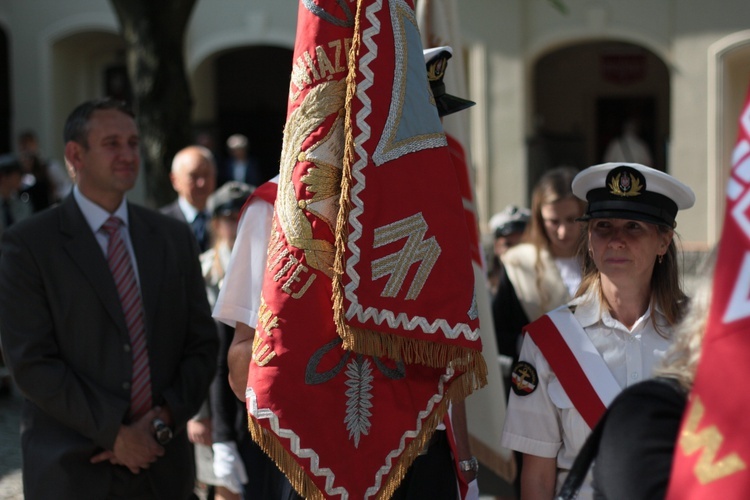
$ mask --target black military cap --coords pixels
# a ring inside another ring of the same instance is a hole
[[[452,56],[452,49],[447,46],[432,48],[423,50],[431,90],[433,94],[440,117],[457,112],[475,105],[477,103],[447,93],[445,87],[443,80],[447,66],[447,62]]]
[[[254,187],[244,183],[236,181],[231,181],[226,183],[209,196],[207,203],[207,207],[212,217],[216,217],[229,215],[233,212],[240,211],[245,202],[254,190]]]

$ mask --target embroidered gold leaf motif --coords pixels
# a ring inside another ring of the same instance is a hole
[[[697,430],[700,422],[703,418],[705,409],[699,397],[696,397],[690,409],[679,443],[687,456],[699,450],[701,454],[696,464],[694,471],[700,483],[704,485],[745,469],[746,465],[737,453],[727,454],[724,458],[717,460],[717,454],[724,439],[719,429],[714,425],[705,428],[698,433]]]
[[[322,239],[314,239],[312,225],[305,212],[308,205],[307,200],[298,200],[295,191],[295,186],[292,180],[294,169],[299,159],[307,158],[302,148],[305,140],[331,115],[339,112],[343,109],[346,95],[346,80],[318,84],[305,96],[299,107],[290,114],[285,130],[280,167],[280,180],[276,209],[280,224],[288,244],[304,251],[306,264],[330,277],[332,273],[332,265],[336,248],[329,242]]]
[[[326,136],[308,149],[305,153],[301,153],[302,161],[312,162],[314,165],[301,180],[307,187],[307,192],[314,194],[305,204],[306,210],[326,222],[330,229],[334,231],[339,208],[339,200],[341,188],[342,168],[341,160],[344,154],[344,116],[341,112]]]
[[[642,185],[640,181],[637,177],[633,176],[626,172],[621,172],[612,178],[609,185],[610,193],[619,196],[623,196],[628,197],[641,195],[640,191],[642,190]],[[621,180],[625,185],[629,185],[629,188],[625,189],[621,187]],[[625,178],[621,177],[625,174]]]

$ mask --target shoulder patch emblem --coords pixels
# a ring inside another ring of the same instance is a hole
[[[514,366],[511,377],[511,387],[514,393],[519,396],[526,396],[534,392],[538,384],[538,377],[536,369],[529,363],[524,361],[520,361]]]

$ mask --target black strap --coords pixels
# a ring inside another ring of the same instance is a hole
[[[571,500],[575,499],[580,488],[587,475],[592,463],[598,454],[599,446],[604,427],[609,413],[609,407],[603,415],[589,436],[579,452],[555,500]],[[677,380],[669,377],[655,377],[653,380],[664,383],[680,393],[685,393],[685,389],[682,388]]]
[[[608,409],[602,416],[590,435],[579,452],[555,500],[571,500],[575,499],[580,488],[587,475],[589,469],[594,459],[598,453],[599,444],[608,413]]]

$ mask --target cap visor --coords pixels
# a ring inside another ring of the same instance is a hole
[[[438,100],[437,104],[440,116],[448,115],[468,108],[475,105],[475,102],[454,96],[449,94],[443,94]]]
[[[583,216],[576,219],[576,221],[585,222],[594,219],[616,219],[635,220],[660,225],[673,226],[668,221],[651,215],[638,212],[628,211],[605,210],[583,215]]]

